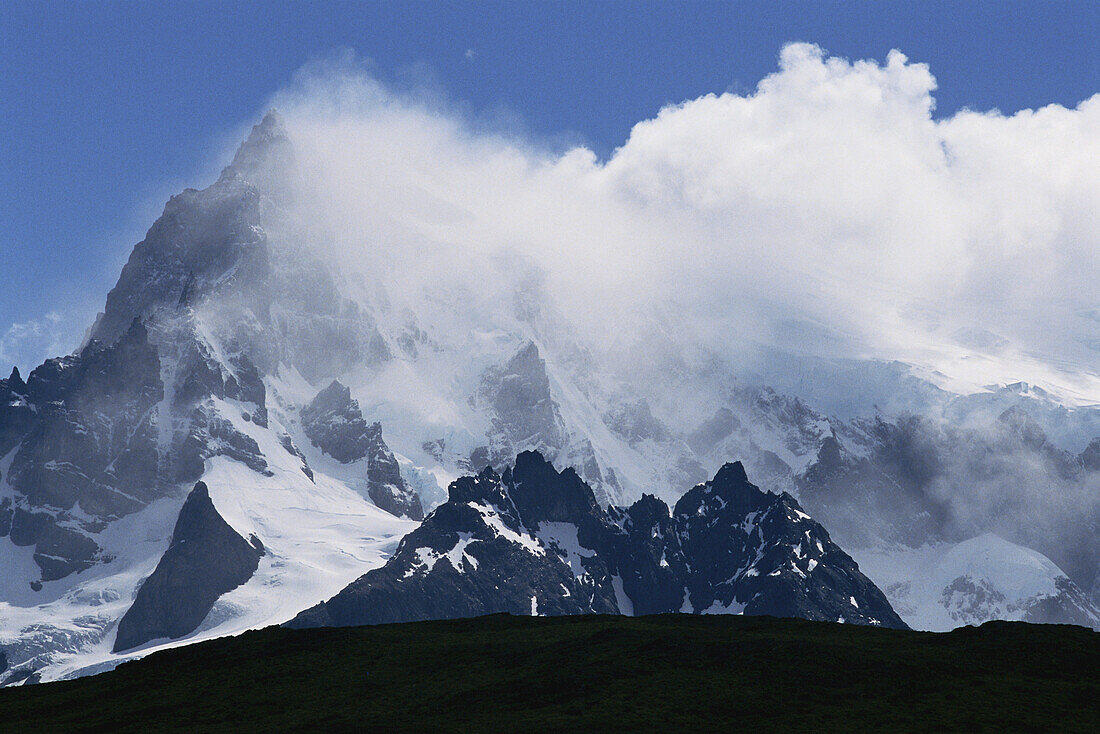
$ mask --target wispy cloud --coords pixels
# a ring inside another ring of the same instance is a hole
[[[13,323],[0,335],[0,367],[5,371],[12,365],[19,366],[25,377],[28,371],[46,358],[60,354],[66,349],[63,345],[65,338],[65,317],[57,311],[51,311],[41,317],[21,322]]]

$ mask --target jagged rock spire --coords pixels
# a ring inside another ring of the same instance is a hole
[[[604,510],[595,503],[592,490],[570,469],[559,472],[537,452],[523,452],[499,478],[491,468],[451,483],[449,501],[434,509],[419,527],[406,536],[386,564],[362,576],[329,601],[306,610],[287,625],[293,627],[338,626],[470,616],[505,611],[513,614],[652,613],[676,612],[761,614],[906,628],[882,592],[860,572],[857,565],[789,495],[763,492],[748,481],[741,463],[726,464],[714,479],[687,492],[670,515],[668,505],[649,495],[630,507]]]
[[[261,121],[253,127],[248,137],[238,149],[231,163],[222,172],[220,180],[223,181],[237,177],[252,180],[259,178],[270,179],[284,173],[286,168],[292,165],[294,159],[293,150],[282,118],[276,110],[269,110]]]
[[[24,392],[26,385],[22,378],[17,366],[13,366],[11,374],[7,381],[8,389],[14,392]]]

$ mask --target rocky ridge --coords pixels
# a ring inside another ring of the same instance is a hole
[[[602,509],[589,486],[571,468],[559,472],[537,452],[522,452],[502,476],[490,468],[452,483],[448,502],[436,508],[418,529],[406,536],[386,565],[363,576],[334,598],[297,616],[291,627],[369,624],[469,616],[498,612],[553,615],[588,613],[646,614],[668,612],[762,614],[905,628],[885,597],[791,496],[763,492],[749,482],[740,463],[726,465],[709,481],[688,491],[672,508],[648,494],[629,507]]]

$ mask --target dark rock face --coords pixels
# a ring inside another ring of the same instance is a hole
[[[271,473],[256,441],[252,438],[236,430],[230,422],[202,408],[197,408],[191,413],[190,430],[176,452],[176,481],[195,481],[202,473],[205,459],[214,456],[223,455],[243,463],[254,471],[270,477]]]
[[[131,607],[119,622],[114,651],[124,651],[158,638],[179,638],[195,630],[209,612],[218,597],[246,582],[256,570],[263,551],[236,533],[218,513],[211,501],[205,484],[199,481],[188,496],[178,516],[171,542],[154,571],[142,584]]]
[[[279,437],[280,444],[291,454],[297,457],[302,463],[301,470],[311,481],[314,481],[314,474],[301,450],[295,445],[291,437],[287,434],[283,433]]]
[[[209,346],[199,339],[188,339],[181,347],[182,352],[174,363],[177,380],[172,396],[173,407],[186,410],[209,397],[234,400],[253,404],[249,419],[264,428],[267,424],[266,389],[257,368],[245,354],[234,355],[228,364],[221,364],[213,355]]]
[[[149,412],[163,396],[159,358],[143,324],[137,320],[116,344],[104,349],[93,343],[76,357],[51,360],[32,372],[27,387],[40,418],[13,459],[9,482],[34,505],[70,510],[79,498],[83,511],[96,515],[122,516],[141,504],[132,497],[146,495],[154,483],[157,461],[154,418]]]
[[[280,362],[294,366],[309,380],[343,372],[355,364],[379,364],[391,356],[374,320],[351,301],[340,296],[332,273],[304,247],[270,238],[269,229],[290,230],[285,214],[294,159],[292,145],[278,115],[272,111],[256,126],[218,180],[204,190],[188,189],[172,198],[140,244],[136,245],[90,334],[104,343],[113,341],[135,317],[149,318],[194,309],[215,308],[220,340],[236,353],[247,353],[261,375],[272,373]]]
[[[158,354],[143,323],[136,319],[116,343],[107,347],[93,341],[77,355],[50,360],[33,371],[24,387],[16,372],[0,389],[9,393],[9,414],[0,417],[0,433],[8,443],[18,444],[7,479],[16,492],[14,502],[0,506],[0,530],[19,546],[36,545],[35,559],[41,569],[43,580],[58,579],[103,559],[92,535],[102,529],[103,523],[138,510],[164,490],[158,479],[158,454],[155,406],[163,397]]]
[[[534,528],[543,522],[571,522],[599,516],[601,512],[591,490],[571,468],[559,473],[538,452],[522,452],[516,459],[514,467],[505,473],[504,480],[509,496],[526,527]]]
[[[1085,449],[1080,456],[1080,461],[1087,471],[1100,472],[1100,438],[1094,438]]]
[[[312,443],[324,452],[344,464],[365,463],[368,497],[379,507],[397,516],[406,516],[416,520],[423,520],[423,510],[419,497],[401,476],[398,462],[382,438],[382,428],[380,423],[367,424],[357,401],[351,397],[349,388],[335,380],[300,411],[303,430]]]
[[[691,563],[687,581],[692,607],[698,610],[742,607],[744,614],[761,614],[901,627],[905,626],[880,590],[860,572],[854,560],[832,542],[827,531],[808,516],[790,494],[771,495],[750,484],[740,463],[724,466],[712,480],[686,493],[677,503],[673,513],[685,558]]]
[[[34,420],[36,411],[34,407],[28,400],[28,389],[17,368],[13,368],[11,375],[8,379],[0,379],[0,456],[4,456],[14,447],[30,428]]]
[[[377,506],[396,516],[406,516],[414,520],[422,520],[424,516],[423,508],[419,497],[401,476],[398,462],[382,438],[382,428],[380,423],[376,422],[368,427],[367,467],[368,489],[368,496]]]
[[[211,347],[197,335],[193,321],[184,316],[176,334],[168,336],[166,349],[173,351],[171,372],[175,378],[169,388],[171,413],[184,419],[175,423],[171,448],[165,452],[161,473],[170,484],[193,483],[202,475],[205,460],[214,456],[223,455],[245,464],[258,473],[270,475],[266,462],[255,440],[236,429],[232,423],[215,410],[212,399],[233,400],[246,404],[241,416],[262,427],[267,426],[266,390],[256,367],[244,353],[233,355],[223,362],[216,358]]]
[[[502,366],[488,370],[474,399],[475,403],[489,409],[492,425],[489,436],[491,444],[488,448],[488,462],[495,466],[505,466],[522,450],[536,450],[545,455],[556,456],[565,446],[567,441],[564,425],[557,406],[552,398],[545,364],[534,342],[528,341]]]
[[[109,559],[95,539],[108,524],[200,479],[207,459],[225,455],[263,474],[271,473],[258,446],[226,411],[238,411],[242,419],[262,428],[269,426],[264,377],[280,364],[293,365],[309,379],[342,372],[354,364],[378,364],[391,356],[371,316],[340,294],[334,274],[303,245],[286,219],[293,148],[277,115],[269,114],[254,130],[216,182],[202,190],[188,189],[173,198],[132,253],[83,345],[75,354],[46,361],[25,380],[17,370],[0,382],[0,456],[13,456],[5,478],[15,492],[0,498],[0,535],[19,545],[33,546],[43,581],[55,580]],[[403,485],[390,481],[379,430],[363,447],[379,457],[372,484],[380,506],[418,518],[423,514],[415,497],[402,497]],[[286,235],[275,241],[267,232],[276,229]]]
[[[518,614],[639,613],[675,612],[764,614],[905,628],[883,594],[859,570],[854,561],[830,540],[827,532],[802,511],[793,497],[763,492],[748,482],[741,464],[726,464],[714,479],[685,493],[671,514],[666,504],[648,494],[628,508],[601,509],[590,489],[571,468],[559,473],[537,452],[523,452],[502,476],[491,468],[452,483],[449,501],[434,510],[418,528],[404,538],[388,564],[363,576],[331,600],[301,613],[290,626],[353,625],[467,616],[497,612]]]
[[[268,269],[266,241],[254,228],[261,220],[261,197],[253,186],[220,182],[203,191],[188,189],[170,199],[162,215],[153,225],[142,242],[136,245],[115,286],[108,295],[104,313],[93,328],[93,337],[104,340],[115,338],[129,321],[136,317],[153,313],[162,308],[195,303],[201,298],[206,283],[214,282],[227,272],[260,273]]]
[[[300,614],[289,626],[354,625],[471,616],[500,612],[531,614],[533,610],[546,614],[614,613],[618,611],[607,567],[595,557],[584,561],[591,569],[580,577],[556,556],[548,559],[546,549],[530,536],[509,491],[515,486],[510,472],[503,479],[489,466],[477,476],[460,478],[450,486],[450,500],[433,511],[422,525],[403,539],[387,565],[360,578],[331,600]],[[572,470],[564,472],[566,484],[578,481]]]
[[[315,446],[342,463],[350,463],[366,457],[369,447],[368,426],[362,415],[357,401],[351,398],[349,388],[334,380],[329,386],[319,392],[309,404],[302,408],[300,415],[304,432]]]
[[[567,429],[551,392],[546,363],[534,341],[527,341],[504,363],[486,370],[475,394],[470,397],[470,404],[488,415],[490,426],[487,435],[488,445],[475,448],[463,465],[475,472],[489,465],[502,472],[524,451],[536,451],[555,462],[577,467],[580,475],[597,492],[597,497],[606,502],[609,490],[619,490],[614,472],[601,467],[591,441],[583,435],[572,435]],[[661,428],[655,420],[647,421],[648,406],[642,403],[635,407],[639,415],[622,416],[623,430],[656,431],[659,435]],[[431,452],[435,446],[425,448]],[[438,448],[443,449],[441,439]]]

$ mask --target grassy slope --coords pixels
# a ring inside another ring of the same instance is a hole
[[[335,730],[358,728],[386,731],[712,730],[718,726],[747,730],[868,731],[987,730],[991,731],[1100,730],[1100,634],[1076,627],[996,623],[940,635],[766,618],[667,615],[641,618],[607,617],[530,618],[497,616],[476,619],[356,628],[292,631],[273,628],[159,653],[101,675],[73,681],[0,690],[0,731]]]

